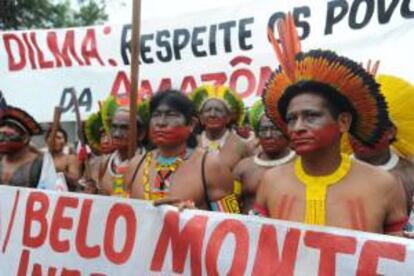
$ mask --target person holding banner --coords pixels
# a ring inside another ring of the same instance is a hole
[[[202,125],[204,129],[200,136],[200,146],[209,151],[220,152],[223,162],[232,170],[240,160],[251,155],[249,148],[246,142],[242,141],[238,135],[230,131],[231,126],[235,121],[238,125],[244,116],[244,105],[242,100],[235,92],[224,86],[203,85],[194,90],[190,96],[195,105]]]
[[[342,134],[348,131],[363,144],[372,147],[379,142],[389,121],[386,103],[375,79],[356,62],[326,50],[313,50],[305,53],[301,52],[299,40],[294,25],[293,19],[290,14],[287,21],[280,22],[278,28],[282,48],[270,31],[269,35],[281,66],[274,72],[266,85],[263,95],[267,115],[290,137],[291,144],[299,157],[292,163],[277,167],[265,173],[260,185],[254,209],[256,213],[278,219],[303,222],[308,224],[332,226],[370,232],[401,235],[403,227],[407,221],[403,188],[391,174],[355,160],[340,152],[340,142]]]
[[[289,142],[287,138],[271,121],[265,114],[264,106],[262,100],[258,100],[249,111],[249,115],[250,121],[256,136],[258,137],[260,146],[260,152],[253,157],[246,158],[237,164],[233,172],[236,180],[240,182],[241,192],[241,196],[240,200],[242,213],[247,214],[252,208],[260,181],[264,173],[275,166],[279,166],[291,161],[295,158],[295,152],[289,149]]]
[[[399,178],[404,187],[406,198],[406,208],[408,216],[412,212],[412,208],[414,192],[414,166],[410,159],[414,157],[414,114],[411,109],[414,105],[414,86],[402,79],[391,75],[378,75],[377,80],[381,86],[381,91],[385,98],[389,108],[390,112],[391,121],[379,142],[372,148],[368,147],[361,143],[351,135],[349,140],[354,152],[353,158],[366,162],[379,168],[390,172]],[[407,225],[408,232],[413,232],[414,230],[412,225]],[[409,234],[414,237],[413,233]]]
[[[224,166],[218,153],[210,153],[197,147],[197,140],[193,132],[195,121],[195,106],[182,92],[170,90],[155,95],[150,102],[150,120],[149,129],[151,141],[157,148],[149,152],[142,158],[138,157],[134,158],[129,167],[125,178],[127,183],[131,183],[131,197],[141,199],[152,200],[156,204],[184,204],[188,207],[196,207],[202,209],[236,213],[240,212],[236,197],[233,193],[233,181],[231,173],[227,166]]]
[[[42,130],[39,124],[26,112],[16,107],[8,106],[0,108],[0,184],[34,188],[55,189],[59,189],[56,184],[57,177],[51,156],[47,153],[43,153],[33,150],[30,144],[31,136],[42,134]]]

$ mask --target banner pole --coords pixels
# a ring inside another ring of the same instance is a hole
[[[130,72],[131,82],[129,99],[130,107],[130,120],[129,143],[128,154],[130,159],[134,156],[137,146],[137,122],[136,118],[137,108],[136,104],[137,102],[138,85],[139,73],[139,57],[140,35],[141,11],[141,0],[133,0],[132,21],[132,27],[131,50],[131,63]]]

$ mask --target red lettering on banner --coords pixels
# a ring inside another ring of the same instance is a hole
[[[23,44],[20,40],[17,35],[9,33],[10,34],[4,34],[3,37],[4,44],[5,48],[8,58],[8,69],[11,71],[16,71],[20,70],[25,67],[26,63],[25,54],[25,49]],[[14,54],[13,56],[11,44],[13,42],[18,48],[18,54],[17,56],[21,58],[18,60],[16,60]]]
[[[126,204],[121,203],[117,203],[112,206],[109,212],[106,224],[104,239],[104,250],[107,257],[110,261],[116,264],[121,264],[126,262],[130,257],[134,248],[137,229],[137,224],[135,215],[133,210],[131,206]],[[114,246],[115,233],[115,229],[118,219],[122,217],[125,219],[126,225],[126,230],[124,240],[125,240],[124,245],[120,251],[116,253]]]
[[[235,240],[235,247],[232,264],[230,270],[226,275],[244,275],[246,270],[249,250],[249,235],[246,226],[240,221],[232,219],[225,219],[217,225],[216,229],[212,233],[207,246],[206,253],[206,271],[208,275],[219,275],[217,268],[217,261],[223,242],[229,233],[233,233]],[[226,252],[227,255],[230,252]]]
[[[112,96],[117,97],[127,95],[129,95],[130,87],[130,81],[128,75],[123,71],[119,71],[116,76],[115,80],[112,86],[111,93]],[[149,98],[153,96],[152,88],[150,82],[146,80],[145,80],[141,82],[141,89],[139,90],[138,97],[141,100],[147,98]]]
[[[104,65],[104,64],[98,52],[97,44],[96,41],[95,30],[93,29],[87,29],[85,37],[82,43],[81,50],[82,55],[87,65],[91,65],[91,61],[89,61],[93,58],[97,60],[100,64],[100,65]]]
[[[89,227],[89,221],[91,209],[93,201],[90,199],[85,199],[82,206],[76,237],[76,247],[78,252],[81,257],[88,259],[95,258],[100,256],[100,249],[99,245],[89,246],[86,244],[88,227]]]
[[[33,266],[32,275],[46,275],[46,273],[42,273],[42,268],[41,264],[35,263]],[[57,271],[58,270],[54,267],[49,267],[47,271],[48,272],[47,275],[50,276],[55,276]]]
[[[180,90],[185,93],[190,93],[197,88],[197,84],[193,76],[186,76],[183,80],[181,85]]]
[[[63,58],[64,64],[65,62],[65,66],[69,67],[72,66],[72,61],[70,57],[69,56],[69,51],[71,55],[76,61],[77,61],[79,65],[84,65],[83,61],[79,58],[76,52],[75,47],[75,35],[74,30],[68,30],[65,35],[65,38],[63,44],[61,52],[57,49],[56,48],[56,53]]]
[[[48,196],[41,192],[31,192],[28,197],[26,206],[24,227],[23,234],[23,245],[34,248],[40,247],[44,242],[47,235],[48,225],[47,221],[46,216],[49,206],[49,201]],[[31,231],[33,222],[38,222],[40,225],[40,230],[37,236],[32,236]],[[34,211],[34,207],[37,202],[41,207]]]
[[[67,68],[68,67],[72,66],[72,62],[69,52],[76,61],[77,61],[79,65],[83,65],[83,61],[78,57],[75,49],[74,40],[74,30],[68,30],[65,35],[64,41],[63,43],[62,50],[59,49],[57,41],[57,36],[56,32],[52,31],[53,32],[48,32],[47,37],[47,43],[50,50],[55,57],[56,67],[62,67],[62,60]]]
[[[256,79],[254,75],[251,71],[250,69],[244,68],[242,69],[238,69],[233,72],[230,77],[229,87],[234,91],[237,91],[242,98],[245,98],[250,96],[254,91],[254,90],[256,83]],[[230,61],[231,66],[236,66],[239,64],[243,64],[250,65],[252,61],[252,59],[248,57],[242,56],[237,56]],[[247,88],[242,92],[241,93],[239,89],[237,89],[237,85],[240,78],[244,78],[247,82]]]
[[[35,61],[34,51],[31,46],[29,40],[29,39],[26,33],[23,33],[23,40],[26,45],[26,46],[28,50],[29,55],[29,59],[32,69],[36,69],[37,67]]]
[[[261,229],[255,260],[253,267],[252,275],[294,275],[294,271],[297,254],[300,235],[300,230],[298,229],[290,228],[286,234],[283,245],[281,257],[279,255],[279,248],[277,240],[277,232],[275,226],[271,225],[263,225]]]
[[[356,238],[325,233],[312,231],[306,231],[305,235],[304,240],[305,245],[309,247],[320,249],[320,257],[318,275],[320,276],[331,275],[335,275],[336,263],[336,253],[349,254],[355,254],[357,241]]]
[[[43,69],[53,68],[53,61],[47,61],[45,60],[43,52],[42,52],[37,43],[36,37],[36,33],[35,32],[31,32],[30,35],[31,42],[36,50],[37,54],[37,58],[39,63],[39,67]]]
[[[180,232],[179,227],[179,213],[170,211],[165,214],[164,222],[151,263],[151,271],[161,271],[163,267],[164,262],[168,246],[171,242],[173,265],[173,273],[183,273],[185,263],[188,252],[190,249],[191,259],[191,275],[201,275],[201,253],[205,230],[208,219],[208,217],[199,215],[192,217],[186,224]]]
[[[63,268],[61,275],[62,276],[81,276],[81,274],[80,270],[75,270]]]
[[[125,94],[125,95],[129,93],[130,89],[130,82],[129,78],[125,72],[123,71],[119,71],[116,76],[115,80],[112,86],[111,93],[111,94],[113,97],[117,97],[119,95]],[[121,94],[120,92],[122,91],[123,93]],[[122,84],[122,88],[121,86]]]
[[[269,79],[273,71],[270,67],[266,66],[260,68],[260,75],[258,84],[256,92],[256,96],[262,96],[265,85]]]
[[[77,208],[79,200],[73,197],[67,197],[63,196],[58,199],[53,216],[50,227],[50,244],[53,250],[57,252],[68,252],[70,248],[70,244],[68,239],[64,240],[59,240],[59,234],[61,229],[65,229],[70,230],[73,226],[73,219],[69,217],[64,217],[63,215],[65,208],[69,207],[70,208]]]
[[[217,73],[208,73],[201,75],[201,78],[202,82],[213,82],[213,85],[219,86],[220,85],[224,85],[227,80],[227,77],[225,73],[224,72],[221,72]]]
[[[55,31],[52,31],[47,33],[47,43],[48,47],[53,55],[55,59],[55,66],[59,68],[60,67],[62,66],[62,62],[61,60],[62,58],[65,62],[65,64],[68,63],[70,64],[71,62],[68,56],[62,56],[62,55],[59,50],[57,42],[57,35]]]
[[[17,276],[24,276],[28,275],[27,271],[28,271],[29,260],[30,256],[30,251],[26,249],[25,248],[22,252],[19,263],[18,269]]]
[[[406,255],[406,248],[404,245],[390,242],[380,241],[376,241],[368,240],[363,245],[359,259],[357,271],[357,276],[370,275],[378,275],[377,271],[379,258],[384,258],[400,262],[404,262]]]

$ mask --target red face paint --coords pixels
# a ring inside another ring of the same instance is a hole
[[[17,152],[22,149],[26,146],[26,143],[23,141],[9,141],[7,142],[0,142],[0,153],[5,154],[14,153],[12,152]]]
[[[153,143],[158,146],[171,146],[180,144],[186,142],[189,137],[191,133],[191,127],[187,126],[177,126],[175,127],[165,127],[161,128],[155,127],[150,127],[150,138]]]
[[[264,152],[269,155],[276,154],[280,152],[281,152],[287,148],[289,144],[288,140],[285,137],[281,136],[283,137],[275,138],[260,138],[259,136],[259,140],[261,147],[262,147]]]
[[[388,148],[390,144],[388,135],[383,135],[379,142],[371,147],[368,146],[363,144],[352,136],[349,136],[349,140],[352,148],[357,158],[364,159],[368,159],[372,158],[376,156]]]
[[[335,124],[331,124],[318,129],[308,130],[292,131],[289,133],[291,144],[294,149],[299,155],[309,153],[329,146],[336,141],[340,139],[341,133],[338,126]]]

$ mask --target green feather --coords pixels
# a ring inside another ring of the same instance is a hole
[[[118,109],[118,105],[114,97],[110,96],[105,101],[102,106],[102,120],[104,128],[107,134],[111,132],[111,123],[112,119],[115,114],[116,110]]]
[[[92,149],[96,151],[100,151],[100,145],[101,129],[103,128],[102,119],[100,112],[96,113],[94,113],[89,116],[85,122],[84,127],[85,135],[89,145]]]
[[[249,112],[249,117],[251,125],[256,133],[257,134],[259,126],[259,122],[261,118],[265,113],[265,111],[262,99],[258,99],[251,108]]]
[[[197,88],[191,93],[190,98],[193,102],[197,111],[200,111],[202,105],[208,97],[208,93],[205,87],[203,86]]]

